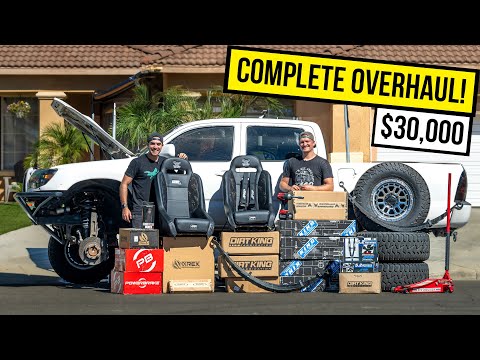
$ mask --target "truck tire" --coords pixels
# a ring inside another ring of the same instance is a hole
[[[374,166],[368,170],[361,176],[356,185],[353,194],[356,200],[366,211],[368,216],[355,206],[354,211],[357,220],[364,230],[371,231],[385,232],[392,231],[380,225],[384,222],[391,226],[404,228],[408,232],[408,226],[414,226],[424,224],[430,208],[430,195],[428,186],[422,176],[414,169],[402,163],[386,162]]]
[[[97,265],[87,265],[82,262],[78,254],[78,245],[72,245],[68,246],[60,244],[59,242],[52,237],[50,237],[48,247],[48,256],[53,270],[63,279],[68,282],[76,284],[93,284],[105,279],[113,268],[114,264],[114,248],[110,249],[109,259]]]
[[[429,268],[427,263],[423,262],[416,263],[379,263],[379,270],[381,273],[381,290],[390,292],[392,288],[398,286],[409,285],[428,278],[429,276]]]
[[[423,232],[370,232],[364,231],[362,232],[357,232],[357,236],[360,236],[368,238],[376,238],[378,245],[379,262],[419,262],[427,260],[430,256],[430,238],[428,234]]]

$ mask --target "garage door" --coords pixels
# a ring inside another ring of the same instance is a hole
[[[377,159],[380,161],[405,161],[428,162],[457,162],[463,164],[467,173],[468,179],[468,188],[467,199],[473,206],[480,207],[480,117],[476,116],[473,123],[471,144],[469,157],[464,156],[441,154],[440,158],[438,153],[394,149],[377,147]]]

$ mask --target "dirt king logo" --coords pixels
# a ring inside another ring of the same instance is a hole
[[[373,283],[372,281],[347,281],[347,287],[357,287],[355,288],[362,287],[372,287]]]
[[[261,261],[237,261],[236,263],[241,267],[246,270],[271,270],[273,267],[273,261],[269,260],[263,260]]]
[[[195,268],[200,268],[200,261],[186,261],[174,260],[172,264],[172,267],[176,269]]]
[[[273,237],[231,237],[228,244],[229,247],[272,247],[273,245],[273,241],[274,241]]]
[[[139,245],[149,245],[149,241],[148,236],[146,233],[142,232],[141,232],[139,236]]]
[[[153,270],[155,268],[156,264],[156,260],[153,260],[153,254],[149,252],[143,256],[142,252],[149,251],[146,249],[141,249],[137,251],[136,251],[133,257],[133,259],[138,269],[142,270],[142,266],[151,263],[149,268],[141,271],[145,272],[149,272]]]

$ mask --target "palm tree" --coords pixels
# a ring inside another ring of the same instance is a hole
[[[179,86],[171,87],[164,91],[151,94],[146,84],[136,83],[133,92],[133,98],[128,102],[118,107],[117,114],[117,120],[116,127],[118,136],[127,147],[139,150],[144,144],[145,139],[148,134],[154,131],[165,133],[180,124],[196,120],[215,118],[229,118],[245,116],[252,109],[260,110],[268,109],[273,115],[282,116],[285,107],[278,99],[247,95],[224,93],[222,87],[214,86],[207,90],[205,99],[200,99],[200,94]]]
[[[159,106],[161,95],[160,93],[150,94],[148,87],[144,84],[137,83],[133,89],[133,95],[132,100],[118,107],[117,114],[116,131],[119,138],[124,139],[125,145],[132,148],[140,149],[144,144],[146,135],[154,131],[158,131],[158,125],[161,121],[162,115]]]
[[[44,128],[39,139],[35,145],[33,152],[24,159],[24,168],[34,167],[47,168],[58,165],[81,161],[85,158],[89,150],[89,146],[86,140],[80,131],[70,124],[53,123]]]

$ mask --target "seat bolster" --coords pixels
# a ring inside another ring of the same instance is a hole
[[[250,211],[244,211],[236,212],[234,215],[236,223],[240,225],[259,224],[267,224],[269,221],[269,217],[270,213],[266,210],[254,210]]]

